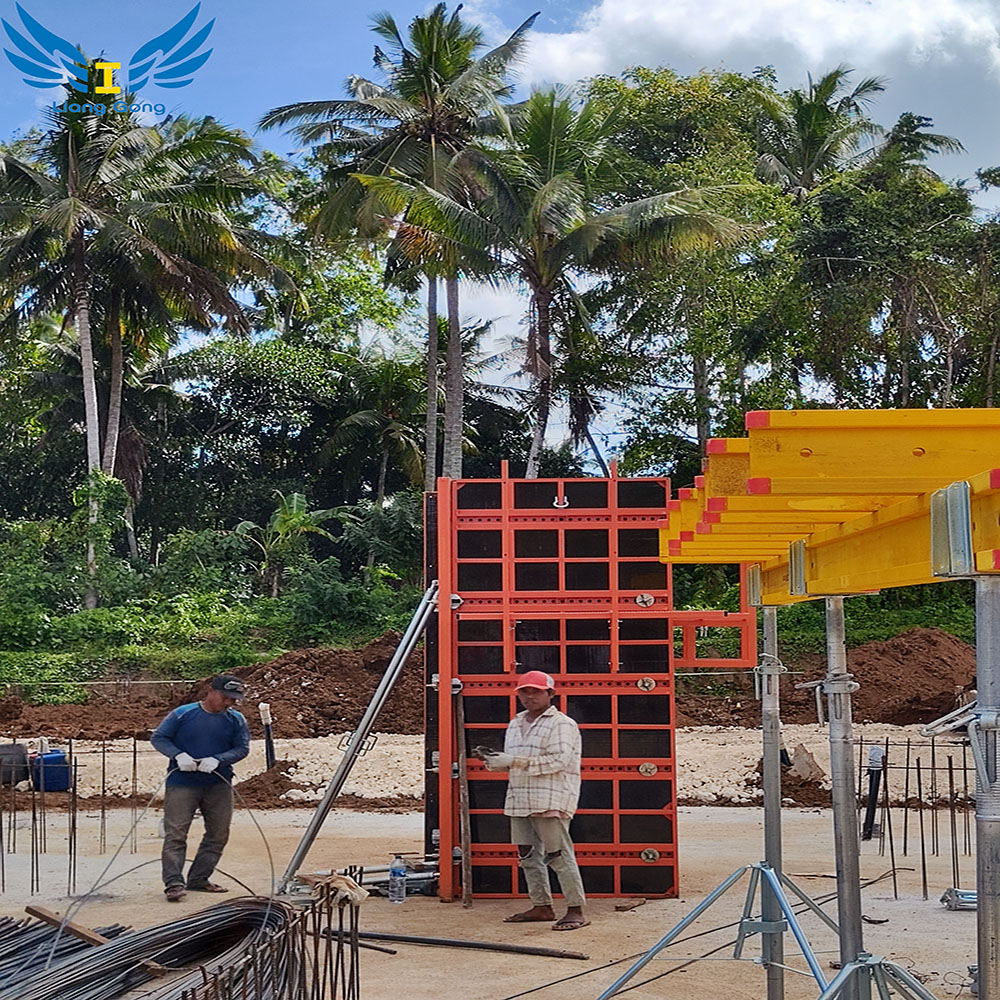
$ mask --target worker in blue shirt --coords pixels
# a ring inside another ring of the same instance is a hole
[[[170,759],[164,801],[164,840],[161,857],[166,899],[175,903],[183,898],[187,890],[217,893],[228,890],[209,881],[228,840],[233,810],[233,764],[249,755],[250,734],[246,718],[233,707],[245,694],[245,685],[240,679],[226,674],[212,677],[208,691],[200,702],[183,705],[168,714],[151,737],[152,746]],[[205,832],[185,880],[183,872],[186,857],[187,835],[195,813],[200,810],[204,821]]]

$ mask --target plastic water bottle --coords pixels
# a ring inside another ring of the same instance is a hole
[[[404,860],[397,854],[390,865],[388,896],[390,902],[400,904],[404,902],[406,897],[406,866]]]

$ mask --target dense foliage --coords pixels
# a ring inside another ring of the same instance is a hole
[[[421,584],[421,490],[437,473],[494,476],[505,459],[515,475],[587,474],[616,459],[623,474],[669,474],[682,486],[696,475],[708,437],[741,433],[743,412],[760,408],[994,406],[997,390],[1000,223],[975,211],[974,190],[931,170],[929,158],[962,147],[915,112],[879,124],[876,100],[889,83],[838,67],[787,90],[771,72],[680,74],[646,66],[513,100],[510,76],[532,21],[488,52],[479,29],[440,4],[402,32],[388,14],[375,18],[377,81],[351,77],[348,97],[261,111],[266,127],[292,127],[309,149],[287,160],[256,149],[245,134],[193,113],[149,124],[126,113],[46,112],[38,129],[0,148],[0,681],[89,679],[108,671],[207,672],[303,643],[353,640],[404,622]],[[937,624],[970,638],[970,605],[961,585],[948,585],[935,597],[915,592],[853,601],[848,616],[853,641],[885,636],[908,624]],[[462,327],[458,288],[487,280],[523,296],[526,337],[498,344],[488,321]],[[690,573],[677,593],[692,606],[722,606],[733,597],[725,572]],[[792,646],[818,644],[816,608],[785,612]],[[437,316],[438,281],[446,287],[446,316]],[[985,164],[979,182],[995,182],[998,170]]]

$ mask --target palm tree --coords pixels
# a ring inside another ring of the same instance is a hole
[[[367,449],[374,436],[379,458],[375,489],[375,505],[382,508],[385,500],[389,462],[392,458],[414,484],[420,483],[423,475],[423,458],[415,426],[417,417],[422,408],[421,374],[418,366],[412,358],[387,355],[376,349],[370,348],[361,354],[337,354],[330,360],[339,371],[345,394],[344,402],[351,412],[338,421],[330,438],[321,452],[321,459],[327,463],[338,457],[347,461],[363,460],[358,448]]]
[[[280,592],[281,581],[288,564],[301,548],[307,535],[314,534],[332,541],[334,536],[320,526],[322,522],[335,516],[336,512],[332,509],[318,509],[310,511],[304,494],[296,492],[286,496],[279,491],[275,491],[277,506],[265,526],[248,521],[239,522],[233,532],[251,541],[260,551],[262,559],[258,569],[263,591],[276,598]]]
[[[828,174],[842,167],[855,154],[862,139],[880,134],[879,128],[865,117],[864,109],[876,94],[884,90],[886,81],[880,77],[867,77],[850,91],[844,92],[852,70],[841,64],[815,81],[809,76],[806,91],[795,89],[781,96],[763,88],[756,97],[762,113],[758,124],[760,153],[757,171],[763,179],[779,183],[785,191],[801,200]]]
[[[405,357],[389,356],[370,348],[360,355],[338,355],[335,360],[345,386],[351,412],[339,421],[321,453],[321,461],[330,462],[336,456],[347,462],[358,460],[357,449],[369,445],[373,436],[378,446],[379,460],[373,507],[377,513],[385,507],[389,463],[392,458],[415,486],[420,483],[424,472],[423,457],[415,427],[422,403],[421,376],[418,363]],[[374,537],[368,551],[364,579],[369,580],[376,555],[377,545]]]
[[[486,111],[508,94],[507,75],[524,46],[524,36],[538,15],[528,18],[502,45],[477,57],[483,41],[480,28],[462,23],[458,7],[449,17],[445,3],[439,3],[425,16],[416,16],[409,26],[407,42],[390,14],[382,13],[373,18],[373,29],[389,46],[388,53],[376,45],[374,65],[387,78],[384,86],[354,75],[346,83],[352,99],[303,102],[272,109],[259,123],[265,129],[297,123],[290,131],[306,144],[318,144],[334,164],[327,177],[329,194],[315,209],[313,225],[318,235],[332,236],[356,226],[364,233],[384,229],[386,215],[406,213],[404,205],[392,214],[355,179],[355,174],[384,175],[398,173],[417,178],[432,189],[439,188],[446,163],[468,145],[482,123]],[[443,476],[461,476],[462,406],[463,377],[458,282],[461,260],[445,246],[430,238],[415,256],[428,280],[427,361],[428,379],[425,430],[426,465],[425,488],[433,490],[437,431],[437,278],[445,279],[449,331],[446,368]]]
[[[0,331],[12,334],[33,317],[60,311],[75,328],[81,361],[88,475],[103,469],[92,325],[107,330],[112,347],[113,396],[120,401],[122,366],[121,339],[123,325],[136,332],[149,323],[163,327],[177,319],[210,327],[218,315],[233,329],[248,328],[242,308],[228,286],[241,272],[266,270],[266,261],[243,241],[226,211],[260,188],[247,172],[198,174],[198,164],[249,161],[248,140],[207,120],[184,139],[168,142],[157,128],[141,125],[130,112],[94,113],[100,97],[91,93],[93,100],[65,105],[84,109],[44,112],[47,127],[32,144],[32,156],[23,160],[8,152],[0,154],[0,193],[6,206],[0,236]],[[104,468],[109,473],[114,469],[120,402],[109,416]],[[96,592],[88,591],[86,606],[96,606]],[[96,505],[91,504],[91,520],[97,521]],[[92,550],[88,559],[92,575],[95,569]]]
[[[459,152],[448,167],[451,190],[436,190],[424,182],[386,176],[359,176],[358,180],[394,211],[406,209],[409,230],[434,233],[483,274],[527,285],[530,294],[526,370],[531,375],[534,392],[533,432],[526,477],[536,477],[553,399],[555,367],[552,338],[570,329],[572,321],[588,322],[573,282],[576,271],[615,257],[637,259],[667,251],[736,239],[737,225],[704,209],[702,192],[681,189],[603,210],[598,207],[599,183],[606,171],[611,141],[618,125],[615,109],[600,111],[592,101],[577,106],[567,95],[552,90],[534,93],[511,117],[500,114],[500,146]],[[581,404],[576,412],[585,420],[587,407]],[[475,201],[468,202],[467,191],[476,191]]]

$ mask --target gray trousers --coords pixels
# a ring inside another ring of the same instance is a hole
[[[228,782],[220,779],[213,784],[205,786],[168,785],[165,792],[164,807],[164,823],[165,833],[161,856],[164,887],[179,886],[203,886],[209,879],[220,859],[228,839],[233,811],[233,788]],[[205,831],[185,883],[183,871],[186,858],[187,835],[196,811],[201,812],[204,821]]]
[[[556,873],[567,907],[581,907],[586,903],[581,875],[575,857],[573,844],[569,834],[569,821],[558,817],[529,816],[525,817],[510,817],[512,842],[521,848],[528,847],[528,854],[519,853],[519,866],[524,874],[530,900],[534,905],[551,906],[553,902],[548,873],[549,866]]]

